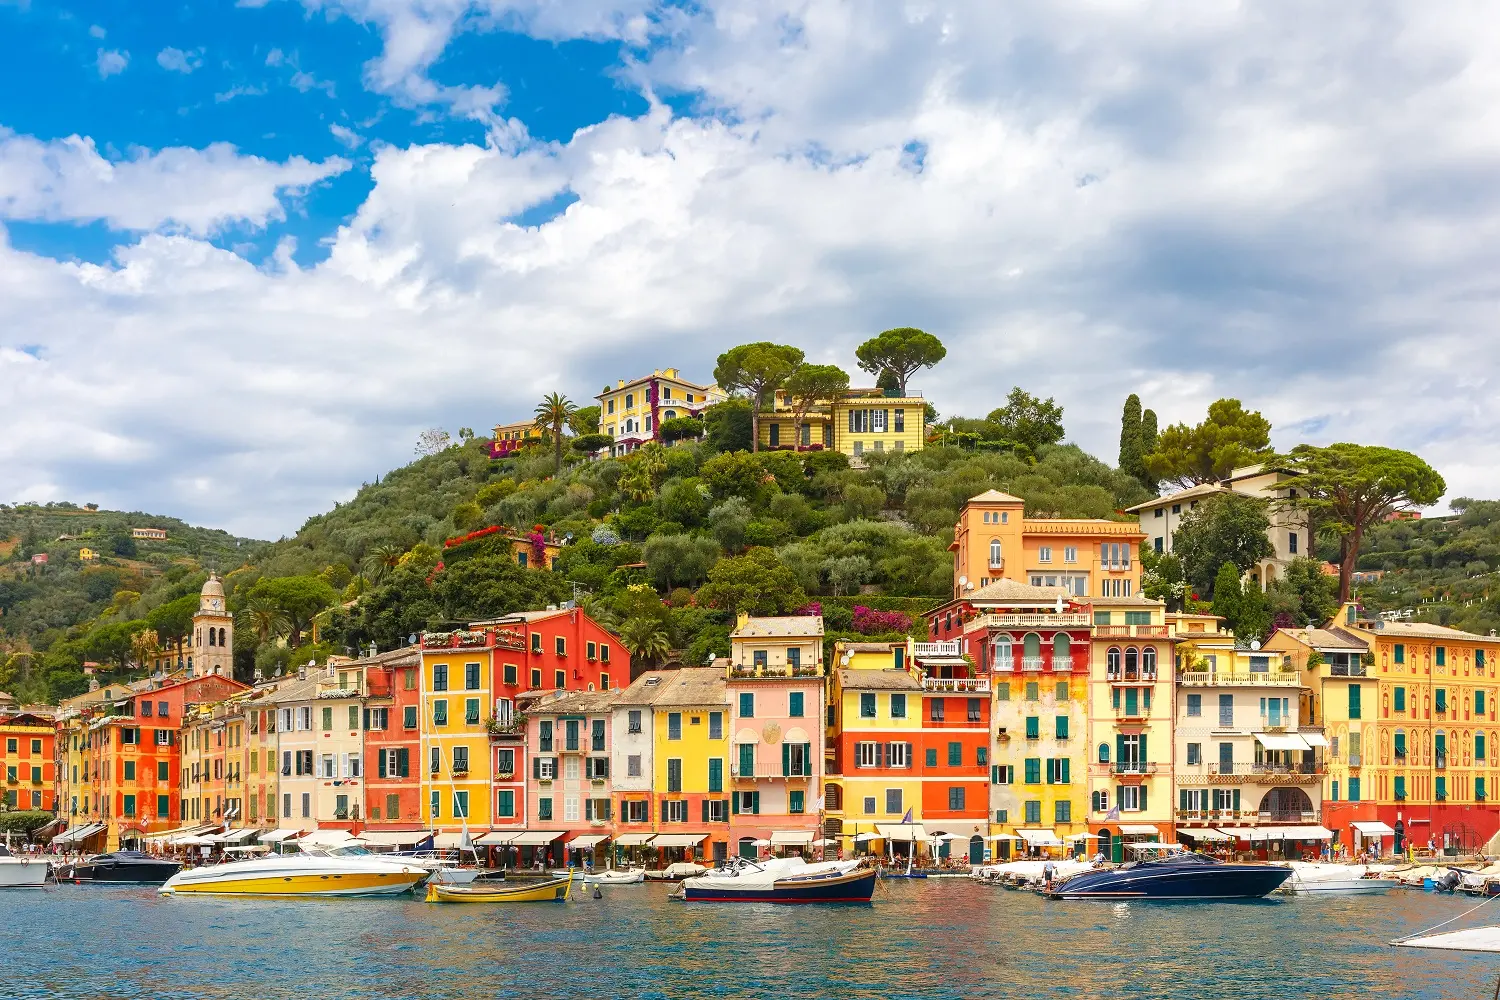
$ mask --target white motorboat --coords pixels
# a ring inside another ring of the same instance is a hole
[[[692,862],[675,862],[660,871],[651,871],[646,873],[645,878],[652,881],[680,881],[686,878],[705,873],[711,870],[703,865]]]
[[[350,896],[393,895],[410,891],[427,881],[432,874],[427,868],[394,859],[387,860],[358,848],[345,847],[328,849],[305,849],[301,854],[273,855],[257,859],[186,869],[173,876],[158,890],[164,895],[199,894],[292,896]]]
[[[732,858],[708,873],[683,880],[682,895],[686,901],[728,901],[804,903],[870,902],[876,879],[876,870],[865,866],[863,859],[810,863],[798,857],[755,860]]]
[[[1293,872],[1292,877],[1282,884],[1280,891],[1291,895],[1343,895],[1384,893],[1397,884],[1394,879],[1376,876],[1369,871],[1368,866],[1360,865],[1292,861],[1288,863]]]
[[[979,881],[1012,885],[1039,885],[1045,880],[1045,869],[1049,864],[1053,867],[1054,882],[1093,868],[1092,862],[1085,861],[1032,859],[985,866],[974,869],[970,876]]]
[[[588,872],[583,875],[583,881],[587,884],[612,885],[636,884],[645,882],[645,870],[638,868],[626,868],[624,869],[612,869]]]
[[[0,845],[0,888],[33,888],[43,886],[51,869],[45,859],[13,855],[6,846]]]

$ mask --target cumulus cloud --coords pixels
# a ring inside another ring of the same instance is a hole
[[[158,52],[156,59],[159,66],[169,71],[184,74],[190,74],[202,64],[202,49],[186,51],[172,47],[167,47]]]
[[[129,63],[129,52],[121,50],[108,50],[100,48],[97,53],[96,67],[101,79],[106,79],[111,76],[123,73]]]
[[[166,226],[196,235],[209,235],[232,222],[259,227],[286,217],[282,198],[349,169],[348,162],[336,156],[317,163],[295,156],[282,163],[240,154],[229,144],[215,144],[200,150],[177,147],[152,152],[137,150],[128,159],[110,160],[100,154],[92,140],[76,136],[46,142],[0,129],[0,218],[36,221],[103,222],[119,230],[154,230]]]
[[[857,342],[887,326],[921,325],[945,339],[949,360],[915,381],[944,414],[988,412],[1016,383],[1063,403],[1071,438],[1110,458],[1123,396],[1138,391],[1164,421],[1197,420],[1214,397],[1234,394],[1277,424],[1276,442],[1355,440],[1416,449],[1448,476],[1451,494],[1500,495],[1495,428],[1500,422],[1500,355],[1492,328],[1500,202],[1500,74],[1485,48],[1497,17],[1485,7],[1299,5],[1296,10],[1234,4],[1042,3],[721,0],[659,9],[629,3],[466,3],[345,0],[336,9],[378,27],[386,48],[366,71],[369,87],[411,101],[455,33],[507,23],[546,37],[645,39],[627,70],[647,94],[688,94],[699,114],[679,118],[659,102],[641,119],[609,118],[555,145],[529,140],[520,121],[506,143],[392,146],[370,125],[372,189],[316,266],[298,267],[287,244],[259,267],[198,237],[234,218],[262,226],[282,213],[281,198],[342,168],[342,161],[269,163],[223,151],[164,150],[111,164],[82,139],[53,143],[0,134],[0,217],[108,219],[115,227],[151,230],[103,265],[66,264],[0,246],[0,403],[24,423],[0,445],[0,496],[34,490],[181,513],[250,533],[278,535],[406,457],[423,426],[476,426],[524,416],[548,390],[585,402],[604,382],[672,363],[705,378],[719,350],[747,339],[785,340],[849,369]],[[109,195],[133,165],[146,208]]]

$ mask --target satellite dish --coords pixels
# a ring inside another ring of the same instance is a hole
[[[1257,651],[1261,649],[1261,642],[1258,640],[1252,640],[1251,644],[1250,644],[1252,651]]]
[[[415,645],[417,642],[417,635],[414,633],[409,635],[408,640],[408,645]]]
[[[968,579],[966,575],[961,575],[959,578],[959,582],[960,586],[966,586],[968,583]]]

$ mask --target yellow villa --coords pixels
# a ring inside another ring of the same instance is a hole
[[[1059,588],[1076,597],[1131,598],[1139,594],[1141,568],[1135,550],[1145,536],[1135,522],[1086,519],[1025,517],[1023,499],[991,489],[969,500],[961,513],[950,548],[955,554],[953,599],[960,599],[996,580],[1007,579],[1035,586]]]
[[[813,450],[832,450],[856,457],[871,453],[919,451],[926,441],[925,401],[919,394],[893,395],[876,388],[850,389],[842,398],[815,403],[800,422],[796,419],[796,401],[780,389],[774,394],[771,412],[763,414],[760,421],[760,447],[764,449]]]
[[[623,455],[636,450],[645,443],[656,440],[661,422],[680,417],[699,415],[708,406],[724,400],[727,394],[713,384],[698,384],[682,378],[677,368],[654,370],[651,375],[631,380],[619,379],[613,388],[607,387],[596,397],[600,404],[600,432],[614,438],[611,455]]]

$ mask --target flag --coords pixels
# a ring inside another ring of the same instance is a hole
[[[911,824],[913,820],[912,815],[912,810],[908,809],[901,820],[902,824]]]
[[[1120,821],[1120,811],[1117,805],[1109,810],[1106,815],[1106,821],[1115,822]]]

